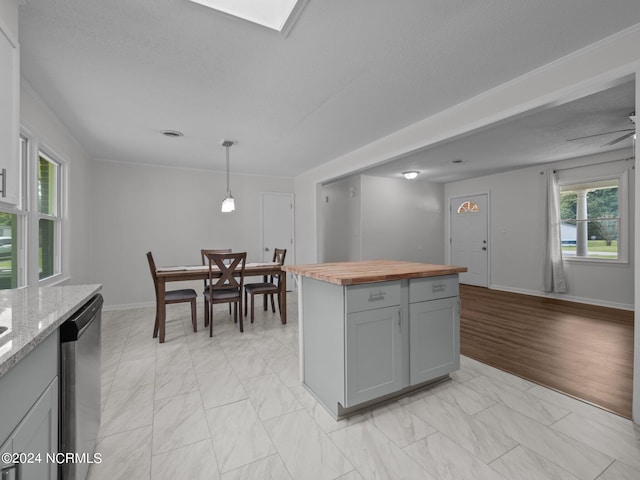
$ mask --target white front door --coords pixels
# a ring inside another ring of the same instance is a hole
[[[488,194],[450,198],[451,257],[450,261],[451,265],[467,267],[468,271],[459,275],[460,283],[488,287]]]
[[[293,194],[287,193],[262,193],[262,251],[263,261],[268,262],[273,261],[273,253],[275,248],[287,249],[285,260],[285,264],[293,264],[295,259],[294,250],[294,235],[293,220],[294,216],[293,203]],[[287,289],[291,290],[294,285],[292,275],[287,276]]]

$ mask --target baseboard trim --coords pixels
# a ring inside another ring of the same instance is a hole
[[[103,311],[119,311],[124,310],[135,309],[140,308],[155,307],[156,303],[154,302],[143,302],[141,303],[122,304],[114,305],[107,305],[103,306]]]
[[[635,310],[634,305],[615,302],[610,302],[596,299],[560,294],[547,293],[533,290],[515,288],[492,284],[488,287],[495,290],[521,294],[561,300],[572,302],[592,305],[618,309],[631,311]]]

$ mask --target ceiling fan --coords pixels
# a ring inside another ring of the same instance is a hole
[[[628,138],[633,136],[635,133],[635,126],[631,127],[626,129],[617,130],[591,135],[569,139],[566,141],[572,141],[595,137],[599,136],[615,134],[616,133],[622,133],[622,135],[600,146],[605,147],[614,145]],[[634,111],[629,114],[629,119],[632,124],[635,125],[635,120],[636,116]]]

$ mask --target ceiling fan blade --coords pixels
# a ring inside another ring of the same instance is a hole
[[[628,133],[603,145],[600,147],[604,147],[613,145],[622,141],[634,135],[635,131],[632,131]]]
[[[572,141],[590,138],[600,136],[607,135],[615,133],[619,133],[626,132],[635,131],[635,129],[633,128],[629,128],[627,129],[617,130],[608,132],[580,137],[578,137],[566,140],[567,141]]]

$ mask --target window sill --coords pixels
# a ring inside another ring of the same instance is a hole
[[[595,264],[601,266],[607,265],[614,266],[628,266],[630,262],[626,259],[619,259],[611,260],[600,258],[587,258],[567,257],[563,257],[563,263],[576,264]]]
[[[38,287],[43,287],[56,286],[62,284],[71,278],[62,274],[57,274],[38,281]]]

